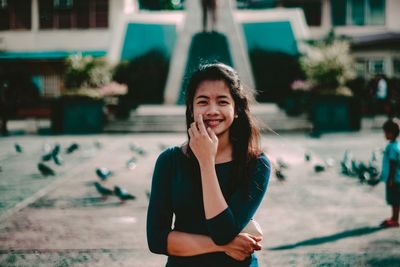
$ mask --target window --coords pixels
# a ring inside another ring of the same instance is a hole
[[[54,8],[59,9],[71,9],[73,6],[73,0],[54,0],[53,4],[54,6]]]
[[[331,2],[332,21],[333,25],[337,26],[350,25],[385,25],[385,0],[336,0]]]
[[[357,74],[357,76],[362,77],[364,77],[365,76],[367,72],[366,69],[367,71],[366,65],[367,67],[367,61],[364,59],[356,59],[355,64],[355,70]]]
[[[3,9],[7,8],[7,0],[0,0],[0,9]]]
[[[109,0],[82,0],[76,1],[68,0],[70,1],[43,0],[39,0],[39,24],[41,29],[69,29],[76,28],[80,29],[91,28],[107,28],[108,26]],[[60,8],[61,5],[64,8]]]
[[[375,59],[373,60],[369,60],[368,65],[368,70],[369,74],[375,75],[376,74],[385,74],[385,69],[384,60],[382,59]]]
[[[393,72],[395,76],[400,76],[400,58],[397,58],[393,59]]]
[[[306,18],[307,24],[311,26],[320,26],[321,24],[321,11],[322,7],[321,0],[293,0],[287,1],[287,0],[283,2],[283,6],[285,7],[294,8],[292,7],[302,8]]]
[[[0,0],[0,30],[24,29],[31,29],[31,0],[16,0],[12,1]]]

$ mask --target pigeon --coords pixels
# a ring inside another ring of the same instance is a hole
[[[306,152],[304,156],[305,156],[305,161],[310,161],[311,159],[311,154],[308,152]]]
[[[52,153],[48,153],[44,155],[43,155],[41,159],[43,160],[41,161],[47,161],[51,160],[53,156]]]
[[[56,144],[53,149],[52,152],[51,151],[53,157],[59,154],[61,148],[59,144]]]
[[[79,148],[79,145],[76,143],[71,144],[66,150],[66,153],[69,154],[73,153],[73,152]]]
[[[278,165],[280,169],[287,169],[289,167],[288,164],[281,159],[278,159],[277,161],[277,165]]]
[[[97,149],[101,149],[102,147],[102,143],[100,141],[96,140],[94,143],[94,145]]]
[[[52,148],[50,144],[49,143],[45,143],[43,146],[43,150],[45,154],[46,152],[46,154],[51,152]]]
[[[96,189],[101,195],[103,200],[106,200],[108,196],[110,196],[114,194],[113,190],[107,188],[102,186],[99,182],[95,182],[94,184],[96,188]]]
[[[130,194],[126,191],[117,186],[115,186],[114,189],[114,193],[121,201],[121,203],[123,203],[127,200],[132,200],[136,199],[136,197]]]
[[[351,169],[352,173],[356,175],[359,174],[360,171],[359,166],[356,161],[357,160],[352,159],[351,162]]]
[[[37,166],[40,172],[43,176],[53,176],[55,175],[55,171],[43,163],[38,163],[38,165]]]
[[[314,171],[317,173],[325,171],[325,166],[324,166],[320,164],[316,164],[314,167]]]
[[[146,151],[142,148],[137,146],[134,144],[130,144],[130,146],[129,146],[131,151],[136,153],[142,156],[146,155]]]
[[[17,143],[16,142],[14,146],[17,153],[22,153],[23,151],[23,150],[22,146]]]
[[[275,170],[275,174],[278,180],[282,181],[286,179],[286,177],[282,172],[281,170],[277,169]]]
[[[53,160],[57,166],[58,164],[59,166],[63,164],[63,160],[61,156],[58,154],[54,156],[52,156]]]
[[[96,173],[99,178],[104,181],[108,179],[108,177],[109,177],[113,174],[112,171],[107,168],[103,167],[99,168],[96,168]]]
[[[367,181],[367,184],[371,186],[377,186],[375,185],[379,184],[380,180],[378,177],[378,179],[374,178],[376,179],[371,179]]]
[[[136,158],[132,157],[134,158],[129,159],[126,164],[127,168],[130,170],[131,170],[135,169],[137,165],[136,164]]]

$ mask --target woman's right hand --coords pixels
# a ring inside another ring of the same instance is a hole
[[[258,237],[245,233],[239,233],[231,242],[226,245],[222,246],[224,252],[228,255],[234,259],[238,261],[242,261],[251,256],[254,252],[255,251],[261,250],[262,247],[260,243],[259,243],[262,239],[262,237]]]

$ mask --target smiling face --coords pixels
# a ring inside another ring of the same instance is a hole
[[[206,80],[201,82],[195,93],[193,101],[193,115],[196,119],[200,113],[203,115],[203,120],[206,127],[210,127],[219,138],[224,137],[229,138],[229,130],[234,120],[235,112],[235,104],[229,89],[225,82],[221,80],[214,81],[210,80]]]

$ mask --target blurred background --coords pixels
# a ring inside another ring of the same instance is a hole
[[[140,114],[147,114],[140,106],[152,104],[170,106],[182,105],[186,79],[199,62],[222,61],[236,68],[247,86],[256,93],[256,100],[264,105],[265,113],[282,111],[305,128],[323,130],[360,130],[362,118],[378,115],[398,116],[400,64],[399,40],[400,22],[397,16],[400,6],[397,0],[277,0],[219,1],[215,31],[202,30],[200,1],[129,0],[119,1],[95,0],[82,1],[30,0],[0,1],[0,76],[2,133],[6,134],[6,121],[31,118],[43,123],[54,133],[74,132],[73,117],[68,117],[67,107],[73,105],[78,96],[99,100],[97,110],[102,110],[103,115],[93,121],[87,132],[116,131],[149,131],[158,129],[131,129],[119,120],[132,121],[140,120]],[[335,96],[326,101],[342,106],[338,112],[319,109],[314,99],[326,94]],[[330,113],[334,113],[329,127],[319,122]],[[280,126],[271,120],[265,119],[273,129]],[[347,111],[345,101],[352,103],[353,109]],[[127,86],[126,91],[117,86],[113,81]],[[339,100],[344,95],[346,100]]]
[[[383,183],[378,183],[385,141],[381,125],[388,119],[400,115],[400,0],[218,0],[216,9],[205,14],[198,0],[0,0],[0,266],[165,266],[166,257],[149,253],[145,235],[146,213],[154,164],[160,152],[170,146],[182,144],[186,139],[184,96],[188,78],[200,63],[222,62],[236,68],[245,87],[254,97],[251,109],[261,128],[263,149],[270,158],[273,168],[267,195],[255,216],[265,234],[264,248],[258,254],[260,266],[400,266],[398,229],[383,230],[378,224],[389,215],[390,207],[385,204]]]

